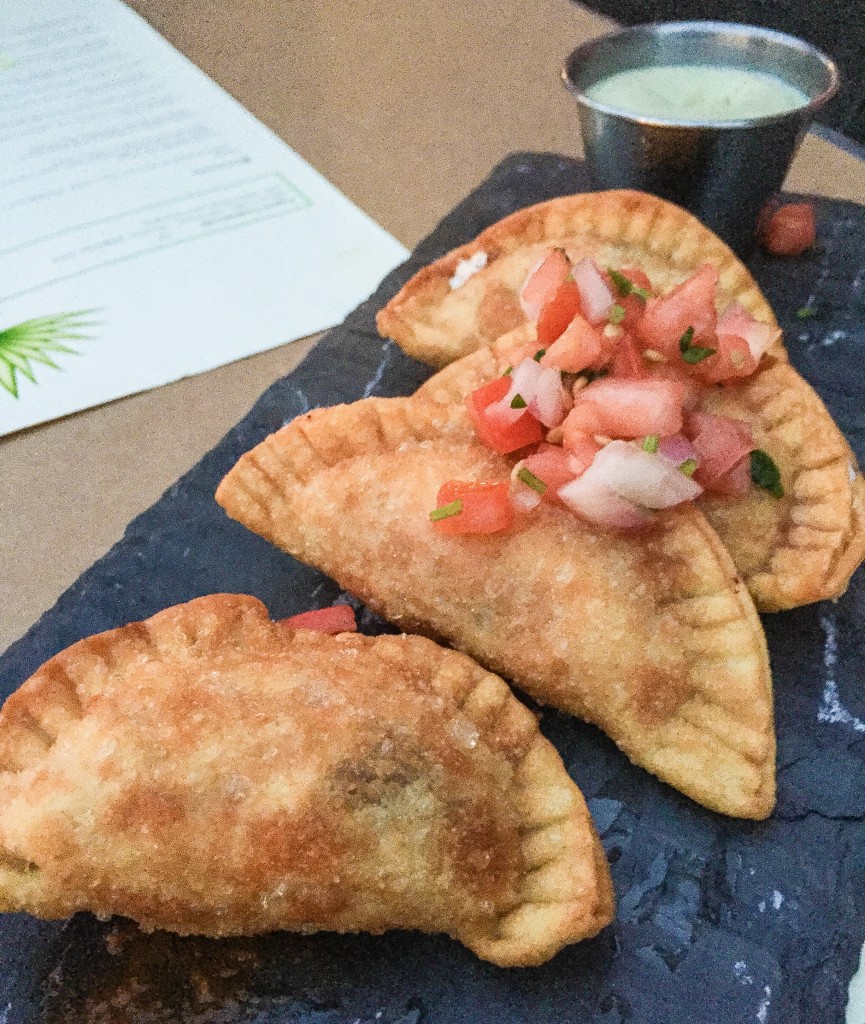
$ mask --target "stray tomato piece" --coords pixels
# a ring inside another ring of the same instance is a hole
[[[527,278],[520,295],[520,304],[529,319],[536,321],[544,305],[567,279],[570,273],[570,263],[563,251],[555,248],[547,255]]]
[[[512,423],[505,423],[487,413],[489,407],[503,398],[510,389],[510,377],[504,376],[498,378],[469,394],[466,400],[469,414],[479,438],[488,447],[502,454],[506,454],[543,439],[544,434],[543,427],[528,410]]]
[[[575,470],[568,455],[562,447],[544,443],[524,461],[525,468],[548,487],[542,496],[542,500],[555,503],[560,503],[557,494],[558,489],[579,475]],[[600,446],[594,445],[596,450]]]
[[[802,254],[814,244],[816,233],[816,226],[813,206],[807,202],[800,204],[786,204],[775,210],[769,217],[762,234],[762,242],[765,249],[774,255],[785,256],[793,256]]]
[[[580,398],[571,414],[585,401],[592,402],[600,411],[602,427],[599,433],[609,437],[630,439],[652,435],[666,436],[677,433],[682,429],[683,417],[682,409],[685,392],[684,384],[670,380],[623,380],[606,378],[593,382],[580,393]]]
[[[314,631],[332,635],[345,632],[357,632],[357,625],[354,610],[349,605],[338,604],[333,606],[306,612],[280,620],[280,624],[294,630],[302,629]]]
[[[599,331],[592,327],[578,312],[563,332],[547,349],[541,360],[542,367],[552,367],[566,372],[577,373],[590,368],[600,368],[608,357],[608,348]]]
[[[713,337],[716,324],[715,293],[718,280],[718,270],[710,264],[703,264],[697,272],[666,295],[650,299],[642,316],[635,329],[638,337],[646,346],[676,361],[680,360],[679,341],[688,328],[693,328],[692,343],[699,346],[704,339]]]
[[[735,418],[696,411],[687,417],[686,434],[691,440],[698,457],[699,466],[693,478],[708,490],[714,490],[716,483],[748,455],[753,448],[752,432],[748,424]]]
[[[649,371],[641,349],[631,334],[626,334],[618,340],[609,373],[611,378],[646,379],[649,375]]]
[[[581,312],[580,292],[573,280],[566,280],[544,304],[539,313],[536,328],[538,347],[548,347],[561,335],[576,315]]]
[[[462,510],[457,514],[434,522],[433,527],[438,533],[446,535],[477,534],[488,534],[508,529],[512,526],[514,515],[509,496],[509,485],[505,483],[475,483],[459,481],[449,481],[439,489],[436,506],[440,508],[458,500],[462,502]]]

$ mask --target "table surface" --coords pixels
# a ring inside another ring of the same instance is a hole
[[[397,6],[383,0],[318,0],[313,4],[283,4],[275,0],[133,0],[132,5],[161,33],[405,245],[412,248],[505,154],[520,149],[581,153],[575,106],[558,81],[559,66],[572,47],[605,30],[611,22],[565,0],[534,0],[526,5],[444,3],[432,0]],[[128,520],[147,507],[233,425],[273,379],[290,371],[316,341],[312,338],[155,390],[0,439],[0,650],[20,636],[81,572],[120,537]],[[806,137],[786,183],[787,188],[865,202],[865,163],[818,137]],[[850,1024],[865,1022],[864,998],[850,1018]]]

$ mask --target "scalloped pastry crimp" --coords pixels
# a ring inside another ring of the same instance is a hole
[[[841,595],[865,555],[865,482],[858,471],[855,457],[817,394],[788,363],[767,356],[759,372],[739,383],[709,390],[701,406],[702,410],[743,420],[751,425],[755,446],[768,452],[779,468],[785,494],[780,500],[753,486],[745,496],[733,499],[704,494],[696,501],[730,553],[760,612],[788,609]],[[527,324],[508,333],[493,344],[456,361],[430,378],[416,394],[446,405],[458,404],[467,394],[495,378],[534,346],[534,326]]]
[[[648,194],[625,189],[568,196],[543,202],[518,211],[485,229],[477,238],[442,257],[415,274],[377,315],[379,333],[392,339],[411,356],[438,368],[489,344],[527,320],[519,304],[519,293],[531,269],[550,248],[563,247],[574,260],[590,255],[602,266],[638,266],[648,274],[655,288],[665,292],[692,274],[705,262],[713,263],[719,270],[718,296],[722,308],[736,300],[758,320],[778,327],[769,304],[745,266],[719,238],[686,210]],[[481,253],[484,264],[455,288],[450,283],[460,264],[474,268]],[[787,359],[779,340],[770,350],[777,358]]]
[[[665,517],[656,529],[638,537],[599,532],[559,507],[543,504],[517,532],[484,536],[444,536],[434,531],[427,517],[445,480],[507,480],[511,466],[478,443],[463,408],[410,399],[368,399],[352,405],[316,410],[288,424],[241,458],[220,485],[216,497],[228,514],[298,558],[321,569],[399,626],[443,637],[536,698],[599,725],[632,760],[706,806],[729,815],[760,819],[771,813],[775,797],[775,744],[770,673],[764,635],[752,602],[727,553],[704,517],[693,506]]]
[[[0,909],[57,918],[82,909],[131,917],[147,928],[219,936],[283,929],[381,932],[394,927],[449,933],[485,959],[508,967],[544,962],[564,945],[593,935],[612,919],[613,897],[608,867],[582,796],[532,715],[499,679],[464,656],[419,637],[326,636],[273,623],[262,604],[250,596],[216,595],[168,609],[147,620],[86,639],[51,659],[7,701],[0,715]]]

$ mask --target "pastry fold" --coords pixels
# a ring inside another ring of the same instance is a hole
[[[773,356],[765,356],[757,373],[741,382],[705,391],[700,409],[742,420],[751,426],[754,446],[768,452],[779,468],[785,497],[778,499],[755,486],[740,498],[719,498],[706,493],[696,501],[724,543],[760,611],[770,613],[840,596],[865,556],[865,485],[852,450],[816,393],[788,363]],[[417,395],[447,405],[461,402],[466,395],[503,373],[506,368],[536,348],[534,324],[525,323],[488,346],[447,366],[423,385]]]
[[[632,760],[706,806],[729,815],[760,819],[770,814],[775,798],[775,749],[771,681],[764,634],[752,602],[725,548],[700,512],[690,507],[661,518],[657,527],[639,537],[607,533],[587,525],[562,508],[544,503],[515,531],[485,536],[442,536],[428,521],[440,485],[448,480],[507,481],[512,465],[478,443],[462,406],[411,398],[366,400],[351,405],[313,411],[285,426],[243,457],[221,483],[216,497],[228,514],[298,558],[321,569],[399,626],[444,638],[538,699],[599,725]]]
[[[439,368],[490,343],[527,320],[519,304],[519,293],[532,268],[551,247],[563,247],[574,261],[589,255],[603,267],[637,266],[648,274],[655,288],[665,292],[691,275],[705,262],[713,263],[719,270],[718,296],[722,307],[736,300],[759,321],[778,327],[772,310],[747,268],[719,238],[686,210],[648,194],[627,189],[560,197],[518,211],[485,229],[477,238],[420,270],[377,315],[378,329],[416,359]],[[450,284],[460,264],[484,254],[487,263],[456,288]],[[786,360],[782,344],[777,340],[770,351],[779,359]]]
[[[485,959],[504,966],[542,963],[566,944],[594,934],[612,918],[613,897],[607,865],[582,797],[532,715],[499,679],[464,656],[419,637],[325,636],[271,622],[263,605],[251,596],[216,595],[168,609],[147,620],[84,640],[51,659],[7,701],[0,715],[0,909],[57,918],[82,909],[131,917],[146,927],[222,937],[280,929],[382,932],[395,927],[449,933]]]

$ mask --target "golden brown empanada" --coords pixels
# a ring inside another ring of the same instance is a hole
[[[760,611],[776,611],[838,596],[846,590],[851,576],[865,556],[865,485],[852,451],[817,394],[788,363],[766,355],[757,373],[741,382],[705,391],[701,409],[742,420],[751,425],[755,446],[771,455],[780,471],[785,494],[781,500],[754,486],[744,497],[734,499],[703,495],[696,502],[724,542]],[[535,326],[527,323],[503,336],[497,342],[449,365],[427,381],[417,394],[450,405],[501,374],[525,352],[534,349]]]
[[[81,909],[132,917],[145,927],[219,936],[283,929],[381,932],[394,927],[449,932],[482,957],[503,966],[542,963],[566,944],[594,934],[612,918],[613,898],[607,865],[581,795],[532,715],[500,680],[465,657],[418,637],[326,636],[273,623],[262,604],[249,596],[218,595],[168,609],[150,619],[83,640],[46,663],[5,705],[0,716],[0,909],[60,918]]]
[[[519,304],[519,293],[531,269],[551,247],[562,247],[575,259],[592,256],[602,266],[637,266],[648,274],[655,288],[664,292],[694,273],[702,263],[713,263],[719,270],[718,296],[721,308],[736,300],[758,320],[777,327],[774,314],[746,267],[715,234],[687,211],[647,193],[621,190],[565,196],[522,209],[487,228],[475,239],[417,272],[376,317],[380,334],[394,339],[409,355],[438,368],[491,343],[527,320]],[[450,285],[460,263],[486,257],[486,264],[456,287]],[[778,340],[770,350],[779,360],[787,358]]]
[[[484,536],[442,536],[428,522],[440,485],[449,480],[506,481],[511,464],[478,443],[463,407],[411,399],[369,399],[347,406],[317,410],[292,422],[245,455],[221,483],[216,498],[232,516],[287,551],[326,572],[399,626],[442,636],[538,699],[598,724],[632,760],[710,808],[735,816],[761,818],[770,814],[775,798],[775,746],[770,673],[763,631],[752,602],[722,544],[701,513],[691,506],[665,517],[657,528],[639,536],[616,535],[588,526],[564,509],[544,503],[514,532]]]

